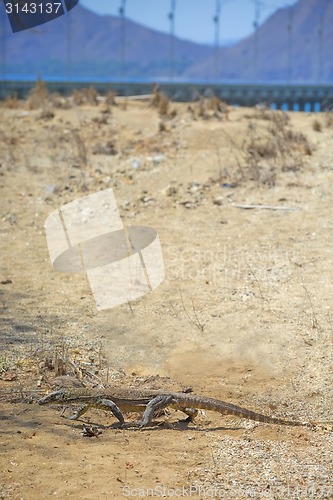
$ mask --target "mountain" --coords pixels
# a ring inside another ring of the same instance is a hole
[[[54,77],[65,76],[98,78],[103,77],[119,77],[122,71],[122,55],[121,42],[123,34],[126,42],[123,55],[125,62],[124,74],[128,77],[147,78],[170,77],[170,36],[148,28],[126,19],[123,26],[120,17],[98,15],[79,5],[68,14],[38,28],[13,34],[2,8],[0,12],[0,26],[6,25],[6,38],[1,36],[0,74],[35,75]],[[211,81],[216,76],[223,80],[300,81],[333,81],[333,59],[329,57],[333,39],[333,1],[321,0],[299,0],[297,4],[277,10],[254,34],[229,47],[220,47],[218,57],[218,67],[215,50],[212,46],[199,44],[175,38],[173,46],[174,60],[174,76],[182,78]]]
[[[54,76],[67,74],[70,64],[72,75],[78,76],[111,77],[119,76],[121,69],[121,51],[122,29],[120,17],[98,15],[79,5],[72,12],[38,28],[13,34],[9,32],[9,24],[6,20],[8,26],[6,40],[7,73],[17,74],[32,73],[39,73]],[[144,27],[127,19],[125,19],[125,33],[126,45],[125,49],[126,69],[126,76],[139,77],[169,76],[170,72],[170,36]],[[214,51],[211,47],[181,40],[174,39],[174,52],[177,56],[175,63],[175,74],[183,75],[188,68],[211,57]]]
[[[286,81],[290,79],[296,81],[333,81],[333,61],[330,57],[333,43],[333,0],[300,0],[293,6],[279,9],[253,34],[232,47],[220,50],[220,69],[219,76],[224,79],[229,79],[271,81],[281,80]],[[212,58],[191,67],[187,73],[190,78],[198,78],[204,74],[208,74],[213,63]]]

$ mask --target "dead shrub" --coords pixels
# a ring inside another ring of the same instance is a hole
[[[326,112],[325,117],[325,126],[328,128],[333,127],[333,111],[331,110],[330,110]]]
[[[48,102],[49,106],[56,108],[63,109],[70,109],[72,106],[71,100],[67,97],[62,95],[57,92],[49,94]]]
[[[319,132],[323,131],[322,130],[322,125],[320,121],[316,119],[312,122],[312,127],[314,131]]]
[[[151,106],[158,109],[160,116],[167,116],[169,111],[170,101],[168,97],[161,91],[160,91],[158,86],[154,86],[153,92],[153,96],[151,102]]]
[[[164,116],[168,115],[169,107],[170,102],[168,97],[165,94],[161,93],[161,96],[160,96],[158,109],[160,116]]]
[[[88,87],[90,88],[85,88],[78,90],[74,90],[73,93],[73,100],[74,104],[79,106],[82,105],[97,105],[98,103],[98,98],[97,100],[98,95],[97,90],[93,87]]]
[[[218,97],[217,96],[213,96],[209,98],[208,98],[206,102],[207,102],[207,108],[212,110],[217,113],[228,113],[228,108],[227,104]]]
[[[154,85],[153,89],[152,98],[150,103],[152,107],[157,108],[158,108],[160,99],[161,92],[159,87],[158,85]]]
[[[188,106],[187,107],[187,111],[191,117],[192,119],[196,120],[196,116],[195,109],[190,105]]]
[[[40,78],[39,77],[34,87],[30,90],[28,95],[27,102],[28,109],[37,109],[42,107],[45,105],[48,98],[48,90],[46,85],[44,81]]]
[[[72,138],[76,146],[77,152],[77,161],[80,167],[87,167],[88,163],[87,150],[84,139],[82,137],[78,130],[72,129],[71,134]]]
[[[214,111],[220,111],[220,106],[222,101],[220,101],[220,99],[214,95],[215,96],[209,97],[211,98],[206,99],[206,105],[207,109],[210,109]]]
[[[38,119],[45,120],[50,120],[54,118],[55,114],[50,108],[46,107],[40,111],[38,115]]]
[[[265,139],[258,137],[252,140],[248,146],[248,152],[252,155],[262,158],[275,158],[277,155],[277,146],[270,136]]]
[[[307,137],[302,133],[300,132],[295,132],[289,129],[287,130],[286,130],[284,135],[286,140],[287,140],[291,147],[306,155],[312,155],[312,148],[308,141]]]
[[[159,125],[159,132],[166,132],[168,130],[166,125],[164,121],[160,120]]]
[[[111,90],[107,93],[105,101],[107,105],[112,106],[116,105],[115,96],[116,98],[116,92],[112,90]]]
[[[201,96],[198,102],[197,111],[198,117],[202,118],[206,118],[205,105],[205,101],[203,97]]]
[[[293,171],[297,171],[302,167],[304,156],[312,154],[312,148],[304,134],[300,132],[296,132],[288,127],[289,118],[285,113],[272,111],[268,114],[266,111],[265,121],[269,118],[269,122],[266,127],[252,121],[248,125],[248,129],[242,149],[244,155],[245,167],[242,168],[243,177],[247,177],[256,181],[271,185],[275,183],[278,172]]]
[[[224,118],[228,120],[229,118],[229,108],[227,104],[216,96],[208,97],[210,98],[205,98],[201,96],[197,104],[197,116],[204,119],[217,118],[222,119]]]
[[[289,123],[290,122],[290,118],[286,112],[279,110],[266,110],[265,116],[267,117],[263,118],[272,122],[275,128],[280,128],[281,130],[285,128]]]
[[[285,126],[290,120],[289,116],[285,112],[278,110],[274,110],[270,108],[268,104],[263,105],[258,105],[254,107],[253,113],[245,114],[245,118],[250,119],[262,120],[267,121],[271,121],[275,123],[279,123],[280,125]]]
[[[105,101],[101,107],[100,112],[103,115],[108,115],[112,114],[112,110],[109,103],[106,102]]]
[[[108,124],[108,115],[105,113],[104,113],[99,116],[93,117],[91,121],[99,125],[104,125]]]
[[[6,98],[3,102],[4,107],[10,109],[18,109],[20,106],[20,102],[17,98],[16,96],[8,96],[10,97],[6,97]]]

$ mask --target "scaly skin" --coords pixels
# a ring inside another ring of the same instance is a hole
[[[77,413],[69,418],[77,419],[91,407],[95,407],[112,412],[122,425],[126,424],[123,413],[136,412],[143,412],[143,419],[137,424],[141,427],[149,425],[155,413],[167,407],[182,411],[188,415],[188,420],[192,421],[197,413],[197,409],[202,409],[217,412],[223,415],[231,415],[260,422],[273,424],[295,426],[310,426],[314,423],[304,423],[297,421],[267,416],[223,401],[190,393],[132,389],[90,389],[84,388],[76,389],[62,389],[49,393],[38,401],[40,405],[55,403],[64,405],[69,404],[83,404]]]

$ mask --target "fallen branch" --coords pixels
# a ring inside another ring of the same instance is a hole
[[[278,206],[270,205],[250,204],[243,204],[233,203],[232,206],[236,208],[247,209],[259,209],[276,210],[295,211],[299,209],[294,207]]]

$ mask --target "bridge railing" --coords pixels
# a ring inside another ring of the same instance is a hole
[[[230,105],[243,106],[252,106],[264,103],[276,109],[314,111],[333,109],[333,84],[315,84],[251,83],[211,83],[175,82],[171,83],[163,82],[158,85],[171,100],[187,102],[197,99],[200,95],[204,96],[215,95]],[[49,92],[58,92],[62,94],[69,94],[75,89],[94,87],[99,93],[104,94],[112,89],[120,96],[140,95],[151,93],[154,86],[153,82],[95,82],[79,81],[75,82],[57,81],[46,81]],[[0,99],[11,97],[24,98],[34,86],[35,82],[31,80],[6,80],[0,82]]]

